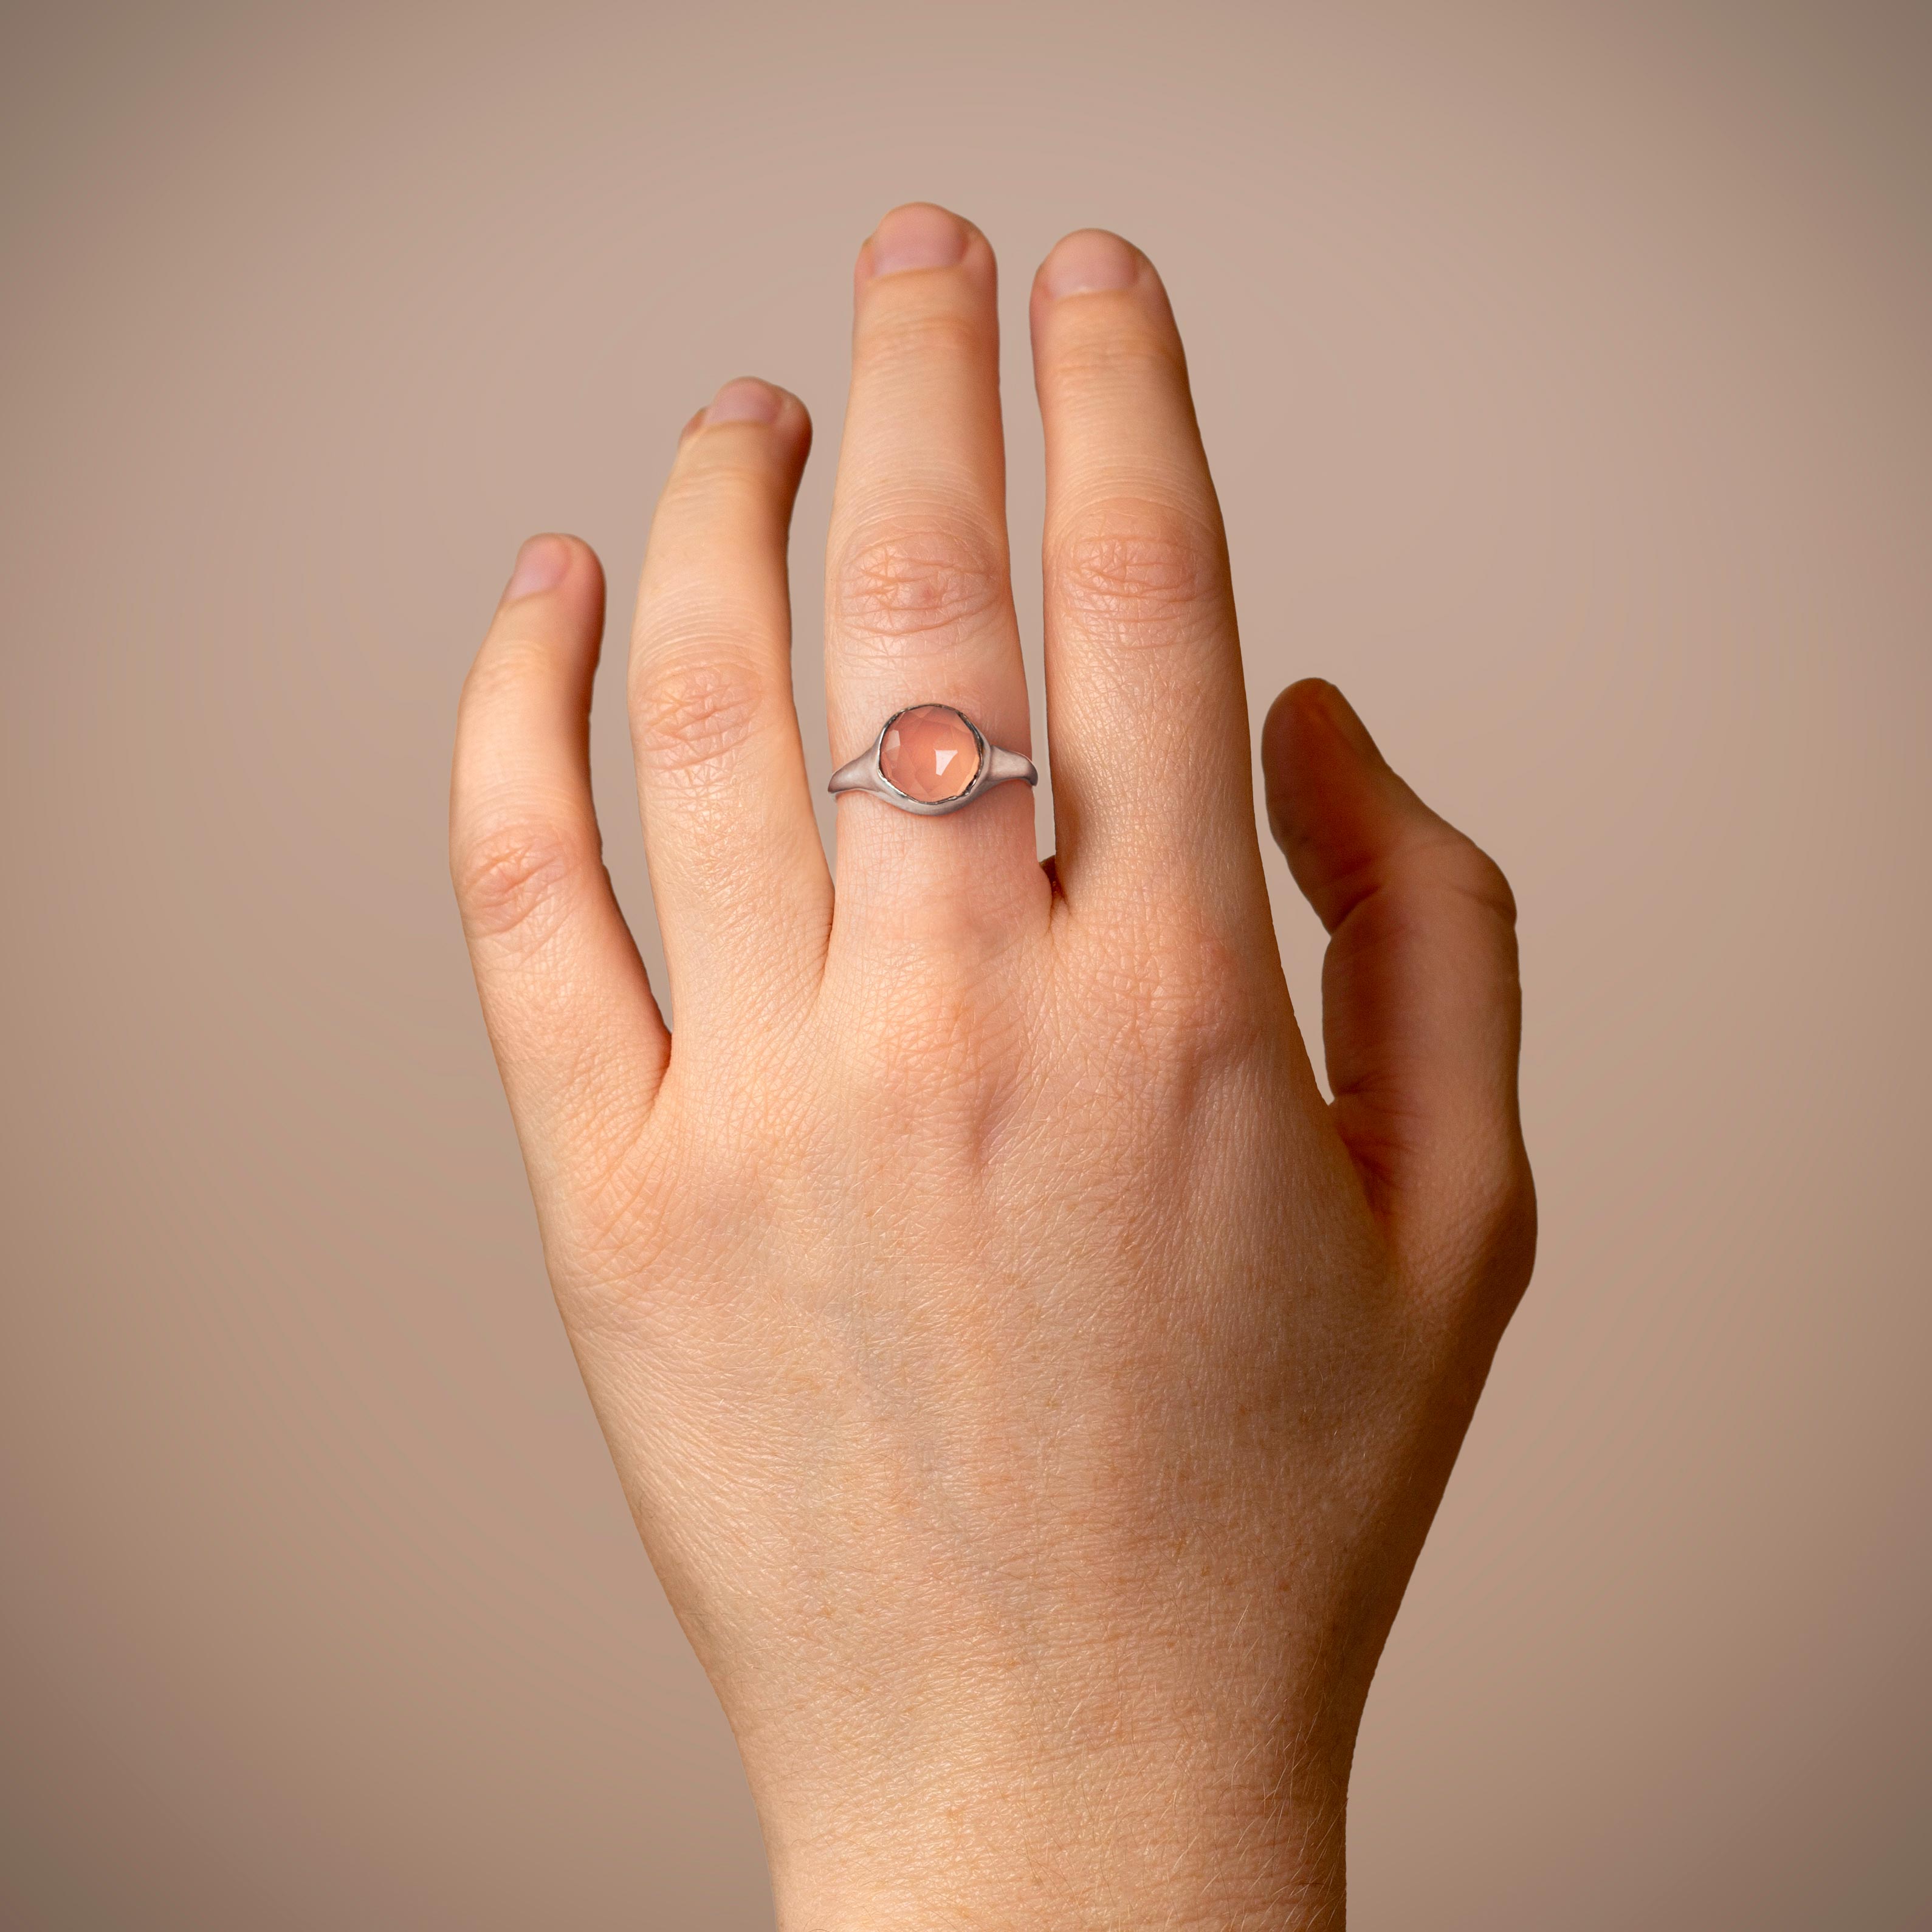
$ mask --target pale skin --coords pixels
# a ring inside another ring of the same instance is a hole
[[[668,1030],[603,869],[587,770],[587,712],[604,603],[597,559],[571,538],[526,544],[463,695],[452,804],[452,866],[484,1008],[525,1155],[557,1300],[642,1536],[737,1736],[762,1824],[784,1932],[993,1927],[1276,1928],[1341,1925],[1348,1770],[1369,1682],[1533,1254],[1534,1213],[1515,1094],[1520,1004],[1512,898],[1498,868],[1394,775],[1339,692],[1310,680],[1282,694],[1260,735],[1271,827],[1330,940],[1324,978],[1324,1101],[1288,1003],[1263,880],[1226,547],[1167,297],[1150,262],[1118,237],[1090,230],[1064,239],[1035,278],[1030,322],[1047,451],[1045,651],[1056,858],[1037,862],[1033,794],[1007,784],[950,817],[914,818],[863,794],[838,803],[836,885],[818,835],[791,692],[785,536],[811,430],[798,399],[750,378],[730,382],[685,430],[652,529],[631,646],[628,695],[644,832],[676,1030]],[[938,700],[1036,758],[1008,574],[992,251],[970,224],[917,204],[890,214],[858,256],[853,375],[830,537],[825,664],[832,761],[862,752],[893,711]]]

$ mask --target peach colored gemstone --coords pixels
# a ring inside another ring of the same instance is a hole
[[[916,706],[897,716],[886,731],[880,746],[880,767],[887,781],[907,796],[923,802],[938,802],[958,796],[970,787],[979,769],[979,749],[972,729],[958,712],[944,705]]]

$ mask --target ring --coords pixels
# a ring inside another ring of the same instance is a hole
[[[1030,760],[991,744],[970,719],[950,705],[926,704],[905,708],[888,718],[869,751],[837,769],[827,785],[830,792],[865,791],[910,813],[938,816],[961,809],[992,787],[1013,779],[1036,784],[1038,772]]]

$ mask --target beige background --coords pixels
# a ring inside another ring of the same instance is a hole
[[[542,526],[580,530],[601,548],[622,619],[674,429],[722,377],[756,370],[796,388],[821,426],[796,546],[808,740],[821,774],[818,544],[842,404],[850,258],[895,200],[943,199],[987,230],[1004,262],[1016,550],[1023,610],[1036,597],[1039,440],[1023,355],[1025,284],[1060,232],[1105,224],[1144,244],[1168,277],[1232,524],[1256,713],[1289,678],[1336,677],[1425,792],[1503,861],[1521,896],[1528,992],[1526,1103],[1546,1232],[1537,1282],[1504,1350],[1371,1702],[1351,1820],[1354,1924],[1366,1929],[1921,1928],[1932,1922],[1927,1277],[1928,661],[1932,660],[1932,11],[1922,6],[62,6],[10,8],[0,118],[5,708],[4,1340],[0,1342],[0,1922],[10,1928],[754,1928],[769,1922],[754,1824],[722,1721],[633,1540],[544,1286],[446,889],[442,841],[447,741],[458,680],[517,541]],[[596,733],[619,886],[649,923],[614,670]],[[1311,1021],[1319,950],[1313,923],[1275,866],[1280,923]]]

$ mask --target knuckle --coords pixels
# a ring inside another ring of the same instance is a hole
[[[1508,924],[1514,926],[1517,919],[1517,905],[1511,886],[1499,866],[1479,848],[1472,843],[1468,845],[1468,876],[1463,882],[1465,890],[1494,912]]]
[[[1497,916],[1505,925],[1514,927],[1518,915],[1514,894],[1503,871],[1488,854],[1463,834],[1451,830],[1432,855],[1436,874],[1442,884]]]
[[[988,344],[984,326],[974,315],[922,298],[903,303],[888,302],[875,304],[867,317],[859,352],[868,367],[884,370],[928,365],[934,362],[980,362],[986,355]]]
[[[1130,631],[1149,624],[1162,624],[1221,603],[1226,578],[1225,552],[1219,534],[1202,520],[1172,506],[1129,498],[1108,500],[1078,512],[1056,536],[1049,560],[1053,585],[1061,601],[1078,616]]]
[[[866,1030],[850,1064],[865,1100],[862,1112],[903,1159],[908,1133],[926,1153],[941,1160],[982,1147],[1004,1115],[1027,1055],[1028,1003],[1002,991],[995,976],[915,970],[881,1006],[885,1025]]]
[[[1109,1018],[1115,1045],[1139,1064],[1178,1067],[1189,1074],[1244,1055],[1256,1046],[1261,1025],[1249,968],[1240,948],[1208,918],[1182,912],[1163,919],[1145,912],[1126,930],[1103,933],[1092,971],[1095,986]]]
[[[1049,378],[1057,388],[1068,391],[1100,391],[1118,395],[1142,395],[1186,381],[1185,360],[1177,339],[1151,328],[1138,318],[1096,309],[1076,316],[1086,325],[1068,329],[1057,343],[1052,358]]]
[[[632,703],[632,729],[639,765],[663,777],[688,779],[703,776],[729,763],[753,736],[762,698],[756,680],[742,668],[715,659],[652,670],[640,678]]]
[[[982,1157],[1005,1112],[1011,1079],[982,1040],[948,1036],[941,1028],[924,1027],[908,1037],[889,1067],[874,1066],[862,1085],[870,1100],[873,1124],[866,1130],[888,1163],[910,1162],[914,1172],[963,1158],[970,1166]]]
[[[1456,1244],[1464,1258],[1464,1274],[1478,1294],[1498,1298],[1511,1306],[1528,1282],[1533,1264],[1538,1232],[1537,1197],[1529,1168],[1519,1144],[1469,1189],[1460,1219]]]
[[[991,541],[956,530],[910,526],[862,541],[843,555],[836,569],[834,599],[843,625],[850,632],[887,644],[956,633],[1000,608],[1008,592],[1005,559]]]
[[[512,707],[542,681],[552,667],[555,654],[543,638],[517,630],[494,630],[466,674],[458,699],[459,729],[469,721]]]
[[[512,940],[526,948],[542,943],[564,914],[578,878],[597,856],[585,837],[558,824],[536,819],[512,818],[472,829],[459,836],[452,850],[452,873],[465,922],[473,937],[495,940]]]
[[[680,455],[660,498],[659,514],[701,527],[736,512],[747,499],[761,500],[772,489],[774,469],[767,446],[760,441],[748,450],[734,440],[700,437]]]

